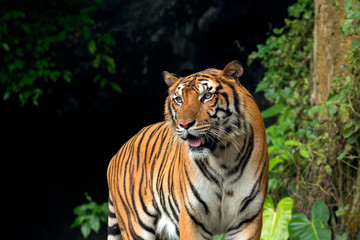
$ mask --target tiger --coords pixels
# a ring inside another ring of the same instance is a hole
[[[211,68],[183,77],[164,71],[162,75],[168,87],[168,95],[165,102],[164,121],[145,127],[122,146],[110,161],[107,172],[109,192],[108,240],[151,239],[212,239],[214,235],[225,233],[225,239],[260,239],[262,220],[263,203],[267,192],[269,163],[264,123],[259,110],[252,96],[241,84],[239,79],[243,73],[243,68],[240,62],[236,60],[231,62],[222,70]]]

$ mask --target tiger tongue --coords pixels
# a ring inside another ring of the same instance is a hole
[[[195,147],[193,148],[198,147],[201,145],[201,138],[193,137],[189,138],[188,137],[188,142],[190,146],[191,147]]]

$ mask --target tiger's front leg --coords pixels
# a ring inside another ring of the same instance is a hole
[[[193,240],[191,239],[198,240],[203,240],[203,239],[207,240],[211,240],[212,238],[212,234],[207,230],[205,228],[198,220],[187,211],[186,206],[184,206],[182,210],[180,212],[179,224],[180,240]]]

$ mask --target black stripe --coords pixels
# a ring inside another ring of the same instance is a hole
[[[261,213],[262,209],[262,207],[260,207],[258,211],[259,212],[256,212],[254,216],[252,216],[249,218],[243,220],[239,223],[236,225],[229,228],[228,228],[226,232],[232,231],[237,229],[241,227],[243,224],[251,222]],[[231,235],[233,235],[243,230],[239,230],[238,232],[230,234]]]
[[[245,197],[242,202],[242,206],[243,205],[239,212],[239,213],[244,210],[245,210],[248,205],[259,193],[261,189],[261,182],[265,168],[265,163],[262,168],[262,170],[260,175],[254,185],[249,196]]]
[[[201,227],[202,230],[211,236],[212,236],[212,233],[210,231],[206,229],[204,225],[195,218],[195,216],[194,216],[190,213],[188,208],[185,202],[184,204],[185,208],[187,212],[187,213],[191,219],[197,226]]]
[[[196,198],[203,206],[205,210],[205,213],[208,214],[209,212],[208,206],[207,205],[200,196],[198,192],[192,183],[189,177],[188,172],[186,168],[186,166],[183,167],[185,167],[184,171],[185,169],[186,176],[189,183],[191,189]]]
[[[157,216],[153,214],[150,213],[147,208],[144,202],[144,200],[142,196],[141,189],[141,187],[139,187],[139,197],[141,204],[141,206],[144,212],[151,217],[156,218],[157,218]],[[142,185],[141,183],[143,182],[144,174],[144,168],[141,175],[140,184]]]
[[[220,187],[220,185],[218,179],[210,173],[204,164],[202,160],[196,160],[195,162],[198,167],[202,173],[209,181],[213,182],[218,185],[219,189]]]
[[[137,221],[142,228],[151,233],[155,234],[155,230],[149,226],[146,225],[142,220],[139,215],[135,201],[135,186],[132,186],[131,189],[131,194],[132,206],[135,212],[135,213],[137,220]],[[140,184],[139,188],[141,189],[141,181]]]
[[[249,142],[246,137],[245,140],[243,144],[241,149],[237,155],[234,159],[233,162],[238,162],[238,164],[234,166],[231,170],[228,171],[227,175],[230,176],[236,173],[239,169],[242,163],[241,158],[242,160],[241,156],[242,154],[246,155],[246,152],[244,154],[244,148],[247,147],[247,149],[246,151],[248,151]]]
[[[116,216],[115,212],[113,212],[109,210],[108,212],[108,216],[111,218],[116,218]]]
[[[138,235],[134,230],[131,224],[129,222],[129,231],[131,235],[133,240],[145,240],[145,239]]]
[[[230,84],[227,85],[232,89],[234,102],[235,111],[240,115],[241,115],[240,109],[239,106],[239,98],[237,93],[236,92],[235,88]]]
[[[150,127],[148,127],[142,134],[138,143],[137,144],[137,151],[136,153],[137,165],[136,169],[138,170],[139,169],[140,161],[140,151],[142,146],[142,142],[144,138],[145,137],[147,132],[149,131]]]
[[[240,159],[238,164],[232,169],[228,172],[228,175],[232,175],[233,174],[238,173],[237,177],[230,183],[232,183],[236,182],[241,177],[246,166],[250,159],[251,154],[253,150],[253,136],[252,127],[251,129],[247,146],[246,147],[245,153],[243,155]],[[240,172],[239,170],[240,168]]]
[[[110,227],[108,226],[107,230],[107,234],[110,235],[118,235],[120,234],[120,230],[118,225],[116,224],[114,224],[114,225]]]

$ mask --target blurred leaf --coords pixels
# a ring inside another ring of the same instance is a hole
[[[309,158],[310,155],[308,150],[305,148],[301,148],[299,152],[301,156],[305,158]]]
[[[94,40],[92,40],[88,42],[88,48],[89,52],[93,55],[95,54],[96,50],[97,49],[96,44]]]
[[[116,92],[122,93],[122,90],[120,86],[115,82],[111,81],[110,83],[109,81],[109,84],[113,90],[118,91]]]
[[[269,160],[269,171],[271,171],[274,167],[280,163],[282,163],[282,160],[279,158],[273,158]]]
[[[64,82],[71,83],[71,81],[72,73],[69,71],[63,71],[63,79],[66,81]]]
[[[88,238],[89,234],[90,236],[91,231],[91,227],[89,222],[86,222],[82,224],[81,227],[81,232],[83,236],[85,239]]]
[[[95,231],[97,233],[99,232],[101,224],[100,222],[100,218],[98,216],[94,215],[90,215],[89,218],[89,223],[91,227],[91,229]]]
[[[281,104],[276,104],[278,105],[275,105],[261,112],[262,117],[265,119],[276,115],[280,113],[285,107],[285,106]]]
[[[300,141],[296,140],[287,140],[285,143],[285,145],[290,146],[301,146],[302,145]]]
[[[10,51],[10,49],[9,45],[5,42],[1,42],[1,44],[2,48],[6,51]]]
[[[10,93],[9,91],[5,91],[4,95],[3,96],[3,100],[5,101],[9,99],[11,94]]]
[[[353,0],[345,0],[344,5],[344,9],[347,10],[351,9],[351,8],[353,4]]]
[[[334,115],[337,111],[337,109],[336,105],[333,104],[328,106],[328,111],[330,115]]]
[[[347,35],[351,33],[352,23],[353,25],[353,20],[345,20],[341,22],[340,27],[341,30],[343,34]]]
[[[215,235],[213,238],[213,240],[225,240],[225,234],[221,234],[223,235]]]
[[[331,166],[328,164],[325,165],[325,170],[328,175],[331,176],[333,175],[333,172]]]
[[[78,206],[74,208],[73,212],[77,217],[71,226],[71,229],[80,225],[82,234],[86,239],[90,235],[91,231],[99,232],[101,226],[101,222],[107,223],[108,208],[108,204],[104,203],[100,205],[93,200],[89,194],[85,193],[88,203],[83,204]]]

